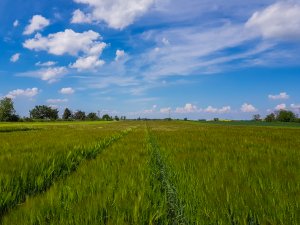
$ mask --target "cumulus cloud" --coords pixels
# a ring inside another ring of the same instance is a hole
[[[26,72],[22,73],[19,73],[18,76],[31,77],[38,78],[49,83],[53,83],[57,81],[61,78],[68,73],[68,69],[65,67],[51,67],[47,68],[43,68],[39,70]]]
[[[241,111],[246,113],[255,112],[258,110],[251,104],[245,103],[241,106]]]
[[[46,51],[51,54],[56,55],[61,55],[68,54],[73,56],[77,56],[82,55],[77,59],[75,63],[69,65],[71,66],[69,67],[77,69],[80,71],[85,70],[93,70],[103,65],[104,61],[99,59],[103,51],[107,45],[106,43],[100,41],[102,38],[100,34],[96,32],[90,30],[82,33],[77,33],[70,29],[66,29],[65,31],[52,34],[50,34],[46,37],[41,36],[41,34],[37,34],[33,39],[26,40],[23,44],[24,47],[31,50],[40,51]]]
[[[47,103],[54,104],[64,103],[68,102],[68,99],[49,99],[48,98]]]
[[[34,15],[30,21],[29,20],[29,25],[27,25],[23,33],[25,35],[29,35],[35,32],[35,31],[39,31],[42,30],[50,24],[50,21],[44,17],[40,15]]]
[[[293,109],[297,109],[300,110],[300,104],[291,104],[291,108]]]
[[[116,53],[115,61],[118,61],[124,58],[126,54],[124,50],[117,50]]]
[[[17,20],[15,20],[13,24],[14,27],[18,27],[19,25],[19,21]]]
[[[197,106],[194,105],[190,103],[187,103],[184,107],[180,107],[176,108],[175,112],[178,113],[188,113],[197,112]]]
[[[98,56],[88,56],[86,57],[81,57],[77,59],[75,63],[71,64],[70,67],[73,68],[77,69],[78,71],[89,70],[94,70],[99,67],[100,67],[105,64],[105,61],[99,59]]]
[[[104,0],[99,1],[91,0],[73,0],[77,3],[87,4],[91,10],[91,13],[84,14],[82,11],[78,10],[74,11],[72,21],[74,23],[89,23],[93,21],[98,22],[103,22],[107,23],[109,27],[117,29],[123,29],[128,26],[132,24],[136,19],[138,17],[146,13],[150,8],[154,4],[155,0]]]
[[[78,9],[73,12],[73,16],[71,20],[71,23],[77,24],[84,23],[92,23],[92,16],[89,14],[85,14],[80,10]]]
[[[6,97],[14,99],[18,97],[24,96],[22,97],[27,97],[31,98],[35,96],[39,93],[39,89],[35,87],[33,88],[21,89],[17,89],[9,92],[6,96]]]
[[[91,51],[99,51],[99,46],[105,44],[97,41],[101,39],[100,34],[91,30],[81,33],[77,33],[70,29],[66,29],[65,31],[52,34],[50,34],[46,37],[44,37],[40,34],[35,35],[35,37],[31,39],[26,40],[23,44],[24,47],[31,50],[40,51],[46,51],[51,54],[56,55],[61,55],[68,54],[76,57],[79,53],[83,53],[87,54]]]
[[[160,113],[167,114],[165,113],[170,113],[172,109],[169,107],[165,108],[161,108],[160,110]]]
[[[218,113],[222,114],[225,113],[229,113],[231,111],[231,107],[229,106],[225,106],[221,108],[215,108],[211,106],[208,106],[205,110],[204,108],[204,112],[211,113]]]
[[[12,55],[10,59],[10,61],[14,63],[18,61],[20,59],[20,55],[22,54],[19,53],[15,53],[17,54]]]
[[[75,93],[75,90],[74,89],[70,87],[65,87],[67,88],[63,88],[59,91],[62,95],[63,94],[67,95]]]
[[[285,92],[282,92],[277,95],[270,95],[272,94],[268,95],[269,100],[270,99],[275,100],[280,100],[289,99],[289,95]]]
[[[38,62],[34,65],[38,66],[43,67],[48,67],[53,66],[57,64],[57,62],[52,61],[48,61],[43,63],[42,62]]]
[[[280,104],[275,107],[275,110],[285,110],[286,108],[286,104],[282,103],[284,104]]]
[[[299,40],[300,36],[300,3],[297,1],[283,1],[274,4],[268,7],[263,10],[255,12],[246,24],[246,27],[255,29],[259,31],[264,38],[271,38],[289,40]]]

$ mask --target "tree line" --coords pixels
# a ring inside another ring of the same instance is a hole
[[[29,111],[30,118],[22,118],[18,115],[16,113],[12,99],[6,97],[0,100],[0,121],[5,122],[29,121],[38,120],[53,120],[53,121],[61,119],[64,120],[82,120],[80,121],[88,120],[92,121],[101,120],[110,121],[115,120],[117,121],[122,120],[126,120],[125,116],[118,117],[118,116],[113,117],[107,114],[105,114],[101,117],[96,114],[97,113],[92,112],[87,114],[83,111],[80,110],[73,112],[68,108],[65,109],[61,118],[59,116],[59,112],[58,110],[45,105],[38,105]]]
[[[258,121],[275,122],[300,122],[300,118],[293,112],[288,110],[279,110],[274,112],[273,112],[269,114],[263,119],[262,118],[259,114],[254,115],[253,118],[254,121]]]

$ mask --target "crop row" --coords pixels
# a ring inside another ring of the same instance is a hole
[[[16,205],[25,201],[27,197],[47,190],[58,178],[66,176],[76,169],[83,160],[95,158],[100,152],[111,144],[119,139],[132,130],[127,128],[126,130],[97,142],[96,144],[85,146],[86,145],[72,147],[74,148],[68,152],[62,152],[61,154],[57,154],[50,159],[37,164],[32,163],[32,167],[18,174],[14,174],[11,176],[1,177],[0,184],[0,218],[10,209]]]

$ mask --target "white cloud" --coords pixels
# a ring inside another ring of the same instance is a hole
[[[285,110],[286,108],[286,104],[282,103],[284,104],[280,104],[275,107],[275,110]]]
[[[198,110],[197,111],[197,106],[194,105],[190,103],[188,103],[183,107],[182,108],[180,107],[176,108],[175,112],[178,113],[188,113],[197,112]]]
[[[20,57],[21,54],[19,53],[14,54],[12,57],[11,55],[10,61],[14,63],[18,61]]]
[[[80,10],[78,9],[73,12],[73,16],[71,20],[71,23],[77,24],[84,23],[92,23],[92,16],[89,14],[85,14]]]
[[[115,61],[119,61],[120,59],[124,58],[126,54],[124,50],[117,50],[116,53]]]
[[[289,99],[289,95],[285,92],[282,92],[277,95],[270,95],[272,94],[268,95],[268,98],[274,100],[278,100]]]
[[[14,27],[18,27],[19,25],[19,21],[17,20],[15,20],[13,24]]]
[[[75,93],[75,90],[74,89],[70,87],[65,87],[67,88],[62,88],[59,92],[62,94],[66,94],[67,95]]]
[[[90,56],[86,57],[82,57],[78,58],[76,62],[75,63],[70,65],[71,68],[74,68],[78,70],[78,71],[89,70],[94,70],[99,67],[103,66],[105,63],[105,61],[101,60],[96,56]]]
[[[97,22],[101,22],[103,21],[107,23],[109,27],[117,29],[122,29],[130,25],[135,21],[137,17],[141,16],[147,12],[153,4],[154,4],[155,0],[104,0],[99,1],[95,0],[73,0],[77,3],[87,4],[91,10],[91,13],[87,14],[77,10],[73,14],[72,21],[78,23],[84,23],[93,21]]]
[[[43,68],[39,70],[26,72],[17,74],[18,76],[31,77],[38,78],[45,81],[48,81],[48,83],[53,83],[57,81],[62,77],[68,73],[68,71],[66,67],[50,67],[48,68]]]
[[[257,110],[253,105],[246,103],[244,103],[241,107],[241,111],[247,113],[253,112],[257,112]]]
[[[48,61],[43,63],[42,62],[38,62],[34,65],[38,66],[43,67],[48,67],[53,66],[57,64],[57,62],[52,61]]]
[[[31,98],[35,96],[39,93],[39,89],[35,87],[36,88],[21,89],[17,89],[9,92],[6,96],[6,97],[14,99],[17,97],[22,97],[20,96],[27,97]]]
[[[211,107],[213,106],[208,106],[205,110],[204,108],[204,112],[211,113],[218,113],[222,114],[225,113],[229,113],[231,111],[231,107],[229,106],[225,106],[219,109],[217,108]]]
[[[172,109],[169,107],[165,108],[161,108],[160,110],[160,113],[166,114],[171,112]]]
[[[293,109],[297,109],[300,110],[300,104],[291,104],[291,108]]]
[[[49,99],[48,98],[47,103],[54,104],[64,103],[68,102],[68,99]]]
[[[40,15],[34,15],[30,21],[29,21],[30,23],[25,29],[23,33],[25,35],[29,35],[35,32],[36,31],[42,30],[50,24],[50,21],[42,16]]]
[[[162,43],[165,45],[169,45],[170,43],[168,39],[164,37],[163,36]]]
[[[259,31],[264,38],[271,38],[289,40],[299,40],[300,36],[300,5],[298,1],[287,1],[283,2],[279,2],[272,5],[268,7],[263,10],[255,12],[252,16],[247,22],[246,27],[252,28]]]
[[[103,49],[103,45],[106,45],[97,41],[101,39],[100,34],[91,30],[81,33],[77,33],[70,29],[66,29],[65,31],[52,34],[50,34],[46,37],[41,36],[41,34],[37,34],[33,39],[29,39],[24,42],[23,45],[26,48],[37,51],[46,51],[51,54],[56,55],[61,55],[68,54],[76,57],[79,53],[90,54],[100,53]]]

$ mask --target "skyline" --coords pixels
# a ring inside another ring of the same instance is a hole
[[[263,0],[243,1],[233,0],[226,4],[219,0],[214,1],[213,5],[209,0],[173,0],[88,0],[38,1],[30,0],[25,3],[20,0],[13,1],[1,0],[0,6],[0,97],[13,97],[17,112],[24,117],[34,106],[43,104],[58,108],[61,115],[64,108],[94,112],[100,111],[119,116],[124,115],[130,118],[142,117],[155,118],[165,118],[171,113],[173,118],[210,119],[216,117],[227,119],[250,119],[253,114],[265,115],[275,110],[288,109],[300,114],[300,54],[300,0],[282,1]]]

